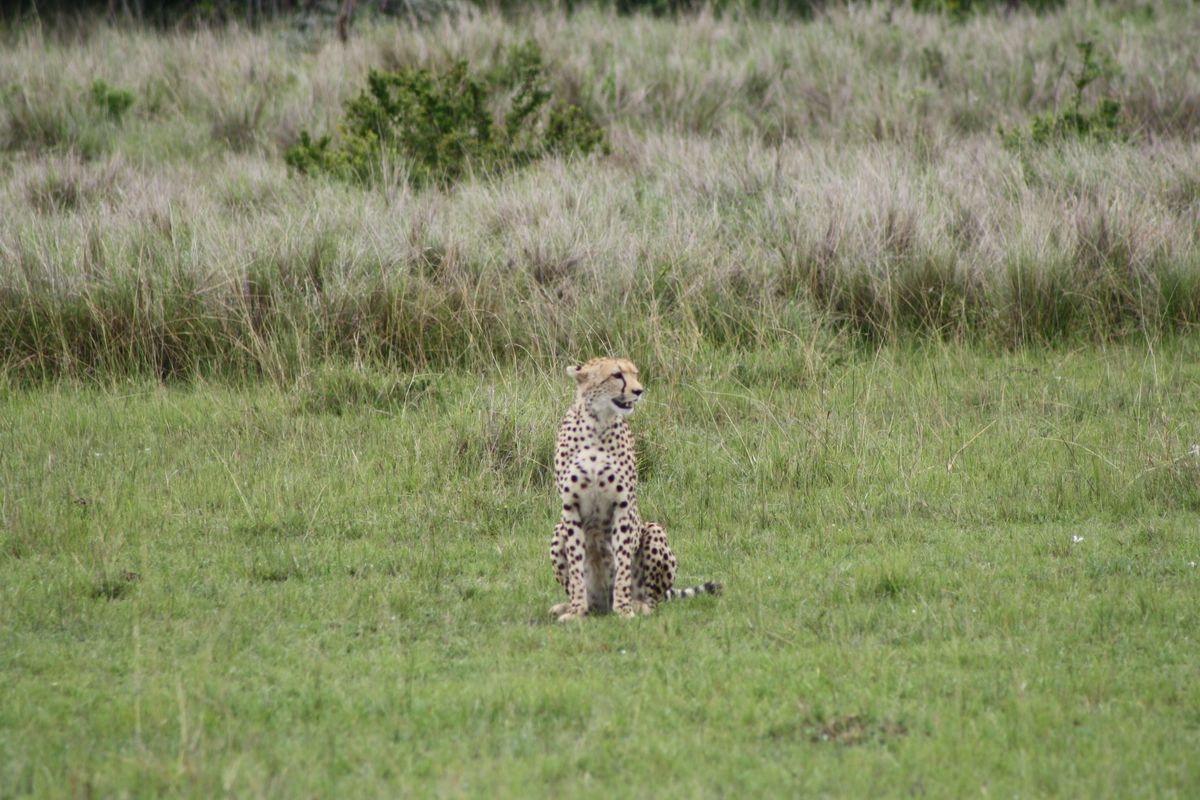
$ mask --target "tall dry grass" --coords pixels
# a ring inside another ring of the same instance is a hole
[[[674,20],[542,11],[517,20],[467,14],[423,26],[377,25],[342,47],[281,27],[258,33],[235,29],[163,35],[104,27],[71,36],[29,29],[10,34],[0,56],[0,148],[0,361],[28,376],[135,370],[175,376],[205,369],[285,376],[327,357],[388,361],[408,366],[477,365],[524,356],[548,360],[600,349],[681,353],[802,336],[823,323],[881,340],[915,334],[1021,344],[1190,330],[1200,319],[1200,54],[1200,17],[1187,4],[1108,5],[1074,2],[1055,15],[990,14],[959,23],[881,4],[835,9],[807,21],[698,15]],[[592,109],[611,131],[612,155],[573,161],[548,161],[512,176],[415,193],[398,180],[372,191],[287,176],[280,154],[302,128],[329,131],[371,67],[440,66],[460,57],[485,70],[528,36],[543,47],[559,94]],[[1088,93],[1121,101],[1129,142],[1007,150],[996,133],[1066,102],[1084,38],[1115,65]],[[87,102],[87,89],[96,78],[133,91],[137,102],[123,120],[112,120]]]

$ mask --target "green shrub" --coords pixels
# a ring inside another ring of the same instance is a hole
[[[606,0],[601,6],[610,6],[621,14],[648,14],[656,16],[668,16],[695,13],[705,8],[717,14],[760,14],[809,18],[818,10],[834,3],[827,0]],[[568,8],[582,8],[587,6],[587,2],[569,2]]]
[[[1038,13],[1051,12],[1062,7],[1066,0],[911,0],[912,9],[921,12],[938,13],[962,19],[976,12],[984,13],[1001,9],[1025,8]]]
[[[132,93],[126,90],[111,86],[101,79],[96,79],[91,86],[91,96],[94,104],[107,114],[109,118],[117,122],[121,121],[124,115],[134,103],[135,97]]]
[[[1090,109],[1084,107],[1084,93],[1088,86],[1100,78],[1111,78],[1118,74],[1118,69],[1108,56],[1097,58],[1092,41],[1077,42],[1081,58],[1080,68],[1074,77],[1075,92],[1068,108],[1034,116],[1026,130],[999,131],[1007,148],[1018,150],[1032,145],[1038,146],[1069,140],[1084,140],[1096,142],[1122,141],[1126,138],[1121,129],[1121,106],[1117,100],[1104,96]]]
[[[465,61],[456,62],[444,73],[415,68],[392,72],[370,71],[367,90],[348,102],[336,137],[326,135],[315,139],[305,130],[284,156],[287,164],[301,174],[325,174],[363,184],[374,183],[393,170],[402,171],[413,186],[449,186],[471,173],[496,173],[512,170],[548,155],[606,151],[605,134],[588,113],[577,106],[551,103],[551,92],[546,88],[544,63],[537,45],[530,43],[512,50],[505,64],[483,76],[471,74]],[[495,107],[506,109],[497,125]]]

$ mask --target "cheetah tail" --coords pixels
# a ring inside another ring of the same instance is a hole
[[[676,589],[674,588],[667,590],[665,599],[669,601],[684,599],[704,594],[719,595],[722,590],[722,584],[716,582],[710,581],[699,585],[683,589]]]

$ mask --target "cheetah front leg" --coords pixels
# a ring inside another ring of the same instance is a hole
[[[613,518],[612,525],[614,566],[615,570],[613,589],[613,611],[619,616],[627,618],[634,616],[637,610],[633,602],[633,561],[640,536],[639,525],[635,516],[624,509],[618,509]]]
[[[569,600],[566,604],[556,604],[550,611],[561,622],[583,618],[587,613],[587,597],[584,568],[585,538],[581,521],[569,518],[564,510],[563,520],[556,529],[556,541],[561,531],[561,560],[565,560],[565,575],[559,578],[567,592]],[[559,572],[556,559],[556,578]]]
[[[565,524],[560,522],[555,528],[551,543],[549,552],[555,577],[557,581],[570,598],[570,587],[569,564],[567,550],[567,541],[569,534],[569,527]],[[570,605],[569,601],[553,605],[549,612],[551,616],[556,617],[566,612]]]

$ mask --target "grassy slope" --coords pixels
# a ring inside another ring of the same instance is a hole
[[[1200,692],[1195,676],[1200,459],[1187,453],[1200,428],[1198,346],[1189,340],[1150,351],[1138,347],[993,356],[934,346],[866,353],[832,344],[735,356],[714,352],[647,373],[648,403],[633,419],[641,440],[644,512],[667,525],[686,581],[718,577],[729,586],[725,597],[665,607],[651,619],[552,626],[543,612],[558,597],[544,551],[555,513],[546,470],[555,422],[571,390],[558,374],[509,370],[417,378],[323,370],[287,389],[126,385],[0,391],[0,694],[0,794],[144,794],[521,796],[536,784],[569,796],[826,793],[836,795],[1191,795],[1199,788]]]

